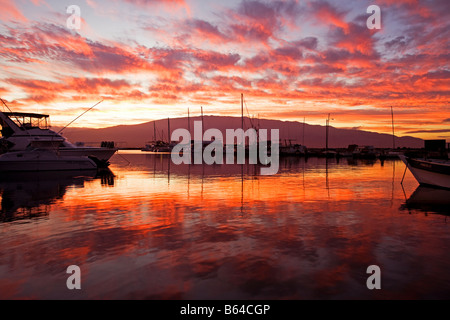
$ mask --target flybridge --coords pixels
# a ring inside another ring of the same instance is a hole
[[[46,129],[50,129],[50,120],[49,115],[33,113],[10,112],[3,113],[14,122],[18,126],[25,129],[35,128]]]
[[[15,112],[0,112],[0,120],[1,132],[2,136],[8,138],[15,134],[19,134],[22,132],[32,129],[37,129],[48,130],[50,127],[50,123],[49,116],[44,114],[27,113]]]

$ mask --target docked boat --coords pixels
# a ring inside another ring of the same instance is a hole
[[[400,158],[411,172],[420,185],[426,185],[450,189],[450,160],[437,159],[415,158],[408,157],[404,155],[399,155]]]
[[[0,172],[30,172],[53,171],[76,171],[97,170],[97,165],[91,158],[84,156],[65,156],[51,150],[45,149],[33,149],[24,151],[8,152],[0,155]]]
[[[171,152],[174,146],[173,142],[169,144],[169,143],[162,141],[157,141],[155,142],[151,142],[145,145],[146,146],[140,150],[142,151],[149,152],[164,153]]]
[[[280,146],[280,155],[284,155],[289,156],[294,155],[301,156],[305,156],[307,153],[307,148],[304,146],[300,144],[292,144],[290,139],[288,144],[286,141],[285,144]]]
[[[353,152],[353,157],[359,159],[366,159],[373,160],[377,158],[377,152],[376,152],[374,147],[372,146],[365,146],[361,147],[357,147]]]
[[[0,122],[2,138],[0,144],[0,153],[7,152],[14,152],[25,151],[33,143],[37,143],[52,144],[62,156],[83,157],[89,157],[97,159],[100,162],[106,163],[114,154],[118,150],[113,143],[108,143],[101,147],[87,147],[80,145],[75,145],[70,142],[60,134],[50,130],[50,124],[48,115],[33,113],[7,112],[0,111]]]

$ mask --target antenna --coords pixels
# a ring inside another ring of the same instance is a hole
[[[85,111],[73,120],[59,131],[58,131],[57,135],[58,134],[60,133],[74,122],[86,113],[91,110],[96,106],[105,100],[102,100],[98,102],[93,106],[87,110]]]

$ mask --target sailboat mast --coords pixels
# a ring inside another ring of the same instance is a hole
[[[202,141],[203,141],[204,125],[203,111],[203,107],[201,105],[201,114],[202,130]]]
[[[395,138],[394,125],[394,121],[393,108],[391,105],[391,111],[392,123],[392,127],[393,143],[393,149],[395,149]]]
[[[305,118],[304,116],[303,127],[302,140],[302,144],[304,147],[305,143],[304,141],[305,139]]]
[[[257,138],[259,141],[259,137],[260,123],[260,116],[258,112],[258,120],[257,124],[258,122],[257,127]]]
[[[171,139],[170,134],[170,118],[168,118],[168,143],[170,144]]]
[[[326,151],[328,151],[328,138],[329,128],[330,114],[328,114],[328,118],[326,122]]]
[[[188,107],[188,131],[190,135],[190,112]]]
[[[243,93],[241,93],[241,127],[243,131],[244,129],[244,118],[243,103]]]
[[[153,121],[154,125],[154,139],[153,139],[155,143],[157,141],[156,132],[156,121]]]
[[[245,145],[244,136],[244,119],[243,102],[243,93],[241,93],[241,120],[242,136],[242,143],[243,147]]]

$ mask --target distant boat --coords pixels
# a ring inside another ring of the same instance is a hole
[[[400,158],[411,172],[420,185],[426,185],[433,186],[450,189],[450,161],[448,160],[435,159],[415,158],[411,158],[404,155],[399,155]]]
[[[399,159],[399,157],[401,154],[401,152],[395,151],[389,151],[383,150],[379,157],[381,160],[390,159]]]
[[[141,151],[150,152],[156,152],[160,153],[171,152],[174,146],[174,144],[172,143],[170,144],[166,142],[162,141],[154,141],[156,142],[151,142],[145,145],[144,148],[141,149]]]
[[[0,172],[28,172],[53,171],[92,170],[97,170],[97,164],[91,159],[85,156],[63,156],[51,150],[45,149],[35,149],[31,150],[10,152],[0,155]]]
[[[365,146],[361,147],[357,147],[356,150],[353,151],[353,156],[354,158],[363,159],[376,159],[378,154],[373,146]]]
[[[336,151],[332,150],[326,150],[320,153],[319,154],[320,157],[330,158],[334,158],[338,156],[338,153]]]
[[[118,150],[113,143],[103,143],[103,147],[87,147],[80,145],[75,145],[70,142],[60,134],[50,130],[49,119],[48,115],[32,113],[10,112],[4,112],[0,111],[0,124],[2,128],[1,132],[3,137],[0,141],[0,153],[7,152],[25,151],[33,143],[37,143],[52,144],[54,148],[57,148],[60,154],[66,156],[88,156],[96,158],[101,162],[106,163],[114,154]]]
[[[289,140],[289,144],[286,140],[284,145],[280,145],[280,151],[279,149],[280,155],[292,155],[303,156],[307,154],[307,148],[304,146],[300,144],[292,144],[291,140]]]
[[[168,118],[168,141],[158,140],[156,140],[156,121],[153,121],[154,128],[154,132],[153,136],[154,140],[146,144],[141,150],[141,151],[145,152],[149,152],[164,153],[171,152],[173,148],[176,144],[173,142],[171,142],[170,118]]]

